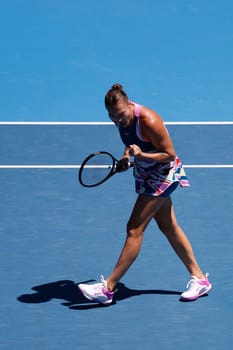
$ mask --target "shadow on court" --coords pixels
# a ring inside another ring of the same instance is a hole
[[[42,303],[47,302],[53,299],[58,299],[63,300],[62,305],[74,310],[82,310],[103,307],[107,307],[104,305],[97,304],[89,301],[84,297],[77,286],[77,284],[72,281],[68,280],[62,280],[33,287],[32,286],[32,290],[36,293],[28,294],[24,294],[18,297],[17,300],[23,303]],[[126,287],[122,282],[117,285],[117,291],[114,297],[114,302],[109,306],[116,304],[116,302],[122,300],[133,297],[141,295],[151,294],[170,295],[180,295],[180,292],[176,291],[162,290],[140,290],[130,289]],[[83,282],[78,283],[85,283],[92,282],[95,280],[90,280]]]

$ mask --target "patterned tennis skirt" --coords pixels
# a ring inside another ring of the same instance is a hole
[[[177,187],[179,185],[182,187],[189,187],[190,185],[180,160],[177,156],[174,161],[164,164],[165,163],[157,163],[153,162],[143,161],[135,158],[134,163],[135,163],[134,167],[135,187],[136,192],[140,194],[144,194],[152,196],[161,196],[165,197],[170,195]]]

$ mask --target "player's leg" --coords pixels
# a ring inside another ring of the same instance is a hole
[[[126,272],[138,255],[141,247],[144,230],[157,211],[166,200],[165,198],[155,197],[144,195],[139,195],[137,199],[131,215],[127,225],[127,236],[119,258],[113,271],[107,280],[105,280],[102,275],[100,283],[96,283],[91,285],[85,284],[79,284],[78,286],[82,293],[87,299],[104,304],[109,304],[112,302],[115,288],[118,282]]]
[[[170,197],[167,197],[166,200],[156,213],[154,217],[157,223],[159,228],[165,235],[178,256],[184,264],[188,270],[191,275],[194,275],[199,278],[203,278],[204,276],[195,258],[191,244],[184,232],[178,224],[175,214],[173,205]]]
[[[127,236],[122,250],[119,258],[115,267],[113,271],[107,280],[108,289],[113,291],[117,283],[122,277],[137,257],[140,250],[141,249],[143,234],[146,227],[155,214],[160,208],[166,200],[165,198],[149,196],[147,195],[139,195],[136,202],[129,220],[127,226]]]
[[[160,208],[155,215],[155,219],[160,229],[165,235],[178,256],[184,264],[189,272],[191,276],[190,280],[187,285],[187,290],[181,294],[181,298],[185,300],[194,300],[203,295],[208,293],[212,288],[211,284],[208,279],[208,273],[205,277],[201,270],[194,255],[192,247],[187,237],[184,232],[178,224],[176,218],[173,205],[170,197],[167,197],[165,203]]]

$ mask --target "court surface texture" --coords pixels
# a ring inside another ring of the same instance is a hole
[[[115,264],[125,239],[125,227],[136,197],[132,170],[115,176],[99,187],[90,189],[82,188],[77,181],[78,167],[85,156],[94,151],[103,150],[111,152],[116,157],[120,157],[123,149],[116,128],[110,123],[95,124],[69,123],[53,124],[1,123],[0,128],[1,151],[0,156],[0,210],[1,214],[0,235],[1,254],[0,259],[1,302],[0,309],[0,349],[8,350],[39,349],[53,350],[68,349],[157,350],[184,349],[231,349],[233,338],[232,333],[233,287],[232,270],[233,266],[232,205],[233,185],[231,181],[233,174],[232,143],[233,123],[169,123],[167,127],[172,137],[177,153],[182,160],[191,184],[189,189],[177,189],[172,196],[179,223],[187,234],[192,243],[197,258],[204,272],[209,272],[213,288],[210,294],[192,302],[179,302],[180,293],[185,289],[189,275],[153,221],[146,229],[141,254],[119,284],[113,305],[105,307],[87,301],[78,291],[77,283],[98,280],[100,274],[108,276]]]

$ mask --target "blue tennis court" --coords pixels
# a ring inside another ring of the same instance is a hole
[[[195,1],[177,1],[151,0],[143,1],[48,0],[44,1],[15,0],[1,2],[0,21],[0,93],[1,97],[0,112],[0,244],[1,248],[0,261],[1,300],[0,309],[0,350],[59,350],[63,349],[162,350],[187,349],[227,350],[232,348],[233,278],[232,231],[233,121],[232,87],[233,37],[232,4],[229,0]],[[119,284],[113,305],[106,307],[87,302],[78,292],[77,283],[99,279],[100,274],[107,276],[111,272],[125,239],[125,228],[135,197],[132,169],[111,179],[100,187],[89,189],[82,188],[77,181],[78,167],[85,156],[94,151],[101,150],[109,151],[117,158],[121,156],[123,147],[116,129],[109,123],[103,102],[106,91],[116,82],[121,83],[134,101],[154,109],[164,118],[175,145],[176,150],[184,165],[191,184],[190,189],[177,189],[173,195],[178,220],[190,239],[203,272],[209,272],[213,288],[209,295],[190,303],[179,302],[179,297],[190,277],[152,221],[147,229],[142,249],[138,259]]]
[[[150,349],[156,347],[160,349],[195,349],[198,343],[204,349],[231,349],[232,339],[232,268],[233,264],[232,249],[232,183],[229,179],[233,176],[232,145],[232,124],[167,124],[168,129],[174,141],[177,152],[185,165],[191,184],[190,189],[177,189],[173,195],[178,219],[191,241],[203,271],[209,271],[214,290],[208,295],[190,303],[179,302],[179,295],[189,277],[186,271],[154,224],[150,224],[146,232],[141,254],[120,283],[114,304],[109,307],[102,307],[83,298],[76,287],[77,283],[98,279],[100,274],[108,275],[116,261],[125,238],[125,226],[135,198],[133,179],[131,170],[123,174],[119,174],[101,186],[91,189],[82,188],[77,181],[77,166],[88,153],[101,149],[110,151],[117,157],[121,156],[122,148],[116,128],[110,124],[76,124],[68,125],[4,124],[0,126],[1,151],[0,186],[1,201],[0,206],[1,216],[0,235],[1,243],[0,272],[2,299],[1,305],[0,348],[5,350],[74,348],[81,349]]]

